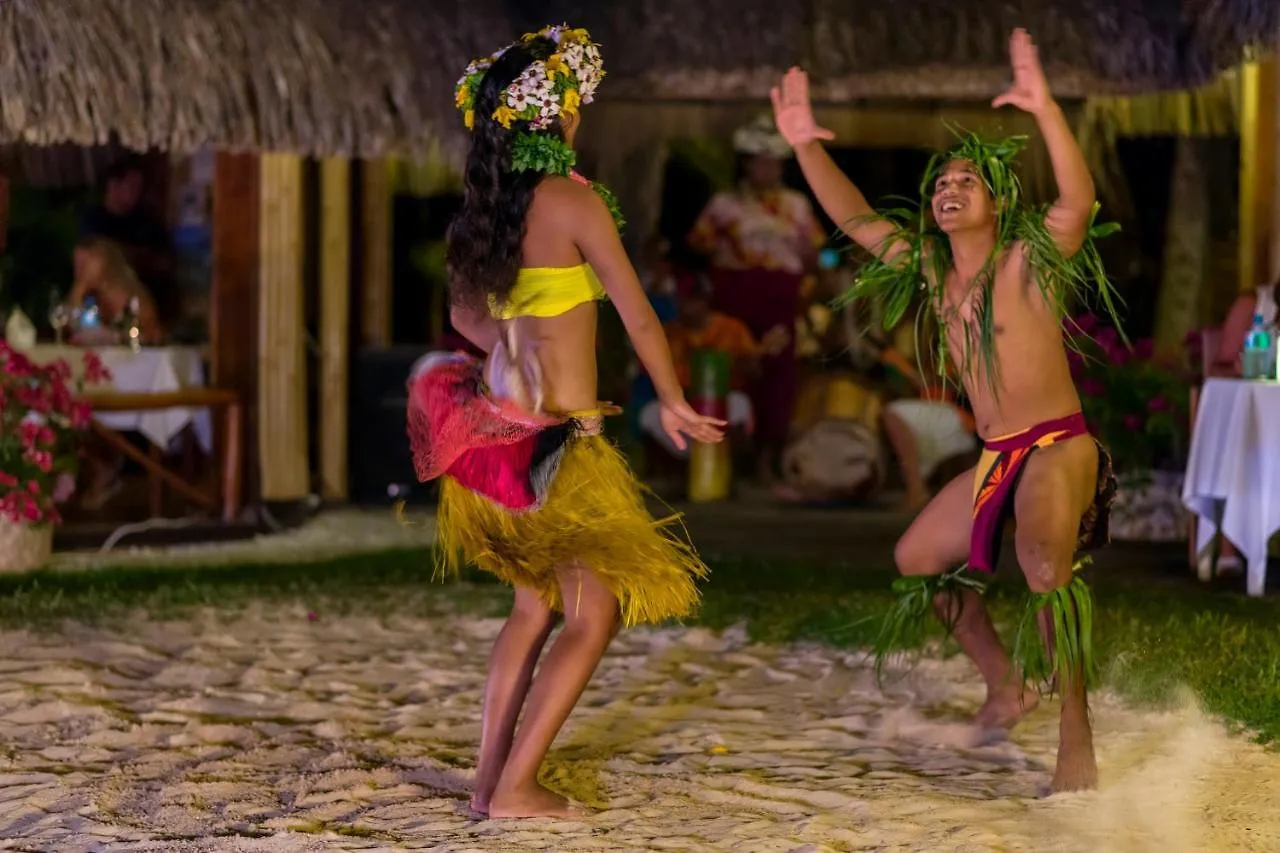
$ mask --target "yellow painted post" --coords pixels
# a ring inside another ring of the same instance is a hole
[[[296,501],[310,495],[307,404],[307,365],[305,351],[304,280],[303,162],[299,155],[269,153],[261,155],[260,190],[260,280],[258,330],[258,411],[257,426],[262,498],[267,501]]]

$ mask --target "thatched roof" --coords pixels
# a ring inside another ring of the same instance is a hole
[[[1280,42],[1280,3],[1273,0],[1026,0],[994,3],[971,0],[643,0],[608,4],[590,0],[556,0],[530,4],[542,18],[588,27],[603,47],[609,75],[603,97],[674,98],[763,98],[781,70],[800,62],[812,72],[817,96],[831,99],[916,97],[962,99],[990,97],[1008,83],[1008,36],[1015,26],[1027,27],[1039,44],[1056,92],[1062,97],[1186,88],[1207,83],[1220,71],[1239,63],[1246,48]]]
[[[1269,0],[1010,0],[999,4],[970,0],[668,0],[472,0],[468,4],[420,0],[3,0],[0,4],[0,142],[102,144],[114,139],[129,148],[188,151],[209,143],[225,149],[290,150],[313,155],[368,156],[423,152],[435,138],[455,154],[465,137],[450,99],[453,84],[466,62],[528,29],[559,20],[588,27],[603,46],[610,77],[602,91],[604,99],[763,99],[780,71],[798,61],[813,70],[820,98],[987,98],[1008,80],[1006,40],[1013,25],[1027,26],[1041,45],[1057,93],[1065,97],[1187,87],[1205,82],[1255,44],[1274,44],[1280,31],[1280,2]]]
[[[0,5],[0,142],[104,144],[114,136],[128,148],[188,151],[208,143],[227,149],[291,150],[309,154],[374,155],[422,148],[437,134],[458,124],[451,100],[452,84],[465,62],[511,30],[500,0],[429,4],[423,0],[5,0]]]

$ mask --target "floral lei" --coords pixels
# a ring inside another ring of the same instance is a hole
[[[508,87],[503,100],[489,118],[508,129],[521,122],[526,127],[517,130],[512,146],[512,171],[533,171],[565,177],[575,175],[576,153],[562,138],[546,132],[561,115],[572,116],[584,105],[593,102],[595,92],[605,74],[598,45],[591,42],[587,30],[560,25],[546,27],[536,33],[525,34],[517,44],[543,38],[555,43],[558,50],[545,60],[532,63]],[[466,127],[473,130],[475,119],[475,98],[485,74],[512,44],[485,58],[472,60],[455,87],[455,104],[463,113]],[[626,225],[615,195],[600,183],[590,182],[591,186],[606,204],[620,231]]]
[[[933,155],[920,184],[919,202],[876,212],[865,218],[886,221],[894,227],[884,244],[900,240],[908,247],[887,263],[874,255],[862,265],[853,285],[835,301],[839,305],[855,302],[869,302],[888,332],[898,325],[918,297],[925,296],[916,320],[917,352],[932,351],[936,371],[945,384],[949,378],[948,362],[954,360],[962,375],[981,368],[993,389],[998,387],[999,369],[996,354],[991,282],[997,261],[1014,242],[1021,242],[1028,256],[1037,289],[1065,323],[1072,304],[1096,302],[1118,330],[1121,326],[1116,312],[1121,300],[1105,272],[1094,241],[1119,230],[1119,224],[1095,222],[1100,205],[1095,203],[1084,245],[1071,257],[1064,257],[1044,225],[1047,206],[1034,207],[1025,203],[1020,182],[1012,166],[1028,139],[1022,135],[991,142],[971,133],[952,128],[959,141],[950,150]],[[950,354],[944,313],[946,276],[952,264],[949,239],[929,217],[935,181],[952,159],[973,162],[997,204],[996,245],[973,284],[983,290],[975,308],[972,333],[964,336],[963,352]],[[934,317],[933,340],[921,340],[926,312]],[[1068,345],[1076,341],[1076,335],[1069,334]]]

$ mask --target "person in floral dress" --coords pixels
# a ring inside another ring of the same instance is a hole
[[[816,270],[818,251],[827,239],[806,195],[782,186],[783,165],[791,150],[766,115],[736,132],[733,144],[741,160],[741,180],[734,189],[715,194],[701,213],[688,239],[691,248],[709,258],[713,286],[713,308],[742,321],[759,340],[780,324],[791,328],[799,311],[802,284],[806,276]],[[793,335],[787,346],[761,360],[759,373],[749,390],[755,414],[761,478],[771,480],[778,457],[788,435],[797,387],[798,371]]]

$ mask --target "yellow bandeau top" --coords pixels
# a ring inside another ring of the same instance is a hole
[[[490,312],[495,318],[505,320],[523,316],[536,317],[555,317],[584,303],[603,299],[605,295],[604,287],[588,263],[584,263],[571,267],[532,267],[519,269],[516,282],[505,305],[500,307],[490,298]]]

